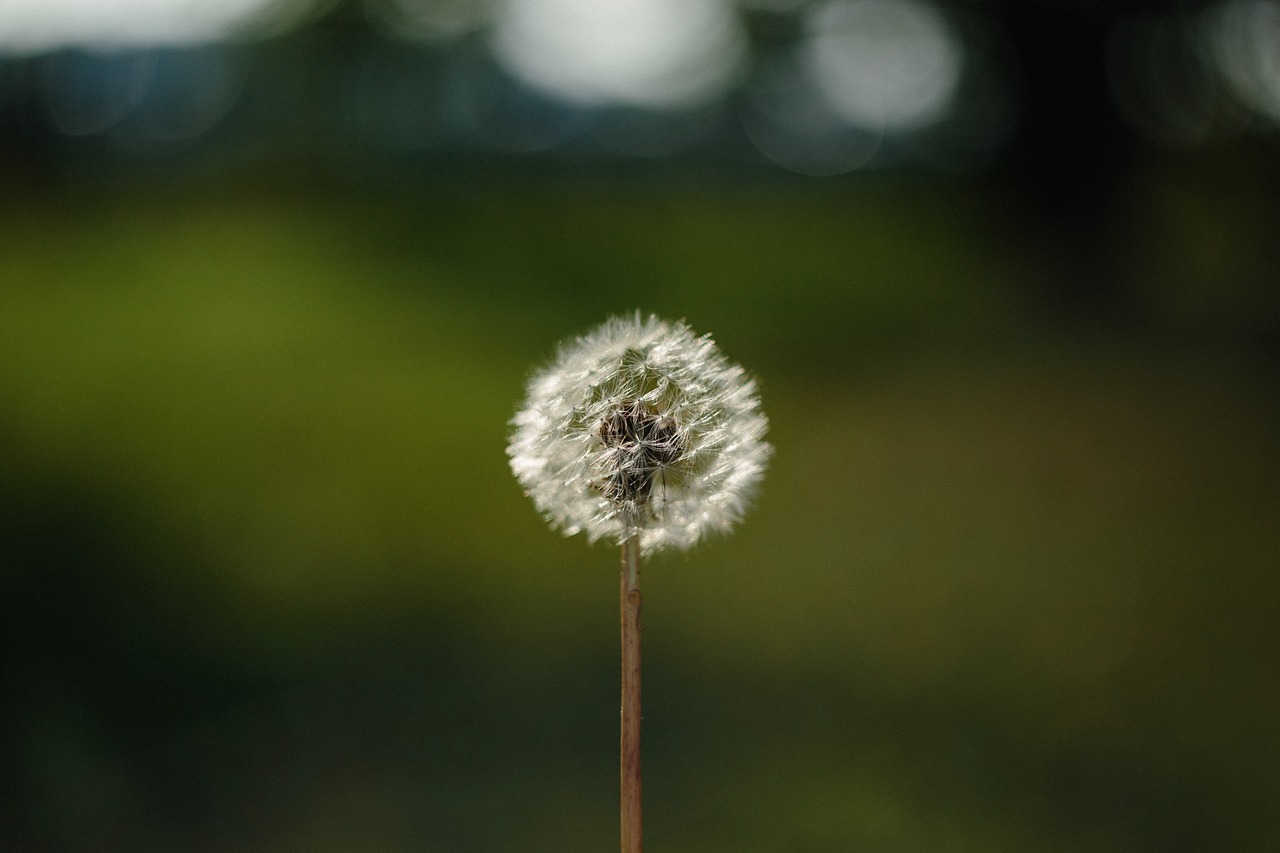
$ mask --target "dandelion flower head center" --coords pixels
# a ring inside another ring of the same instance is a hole
[[[671,417],[656,414],[638,400],[618,404],[600,423],[599,435],[605,449],[602,458],[605,464],[603,491],[607,498],[623,508],[638,507],[648,502],[657,474],[680,460],[684,453],[685,442]]]

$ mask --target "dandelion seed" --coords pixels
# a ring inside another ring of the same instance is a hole
[[[759,405],[755,384],[742,369],[726,360],[709,337],[696,335],[687,325],[637,316],[612,319],[588,334],[562,346],[554,362],[530,380],[526,406],[513,419],[514,432],[508,450],[513,472],[544,516],[567,536],[583,532],[591,542],[608,537],[620,543],[637,536],[645,554],[667,547],[689,549],[707,533],[728,531],[741,517],[762,474],[772,448],[762,440],[768,425]]]

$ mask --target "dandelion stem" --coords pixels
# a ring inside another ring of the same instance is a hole
[[[624,541],[622,547],[620,598],[621,622],[621,702],[620,783],[621,852],[626,853],[642,853],[641,763],[640,748],[641,714],[641,631],[640,616],[642,599],[639,589],[639,538],[632,535]]]

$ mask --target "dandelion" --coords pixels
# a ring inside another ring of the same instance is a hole
[[[669,547],[687,551],[709,533],[728,531],[740,519],[764,471],[771,449],[763,440],[768,424],[759,404],[754,381],[741,368],[725,359],[709,336],[699,336],[686,325],[638,315],[612,319],[586,335],[562,346],[553,363],[530,379],[526,404],[512,420],[514,431],[507,450],[515,476],[547,520],[567,536],[583,532],[591,542],[606,538],[621,545],[622,677],[621,802],[623,853],[641,851],[639,733],[640,709],[639,557]]]
[[[710,337],[696,335],[687,325],[637,316],[614,319],[560,349],[556,361],[529,381],[527,405],[513,418],[514,431],[508,451],[514,473],[545,518],[567,535],[583,532],[591,542],[608,537],[621,544],[636,537],[646,555],[668,546],[687,551],[707,533],[727,531],[739,520],[764,470],[771,448],[762,440],[767,428],[753,382],[741,368],[725,360]]]

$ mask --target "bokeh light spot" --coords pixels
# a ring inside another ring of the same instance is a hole
[[[647,108],[683,107],[707,102],[722,94],[736,73],[745,55],[745,38],[734,10],[723,0],[510,0],[499,10],[493,45],[500,64],[526,83],[558,99],[587,106],[618,104]]]
[[[46,63],[44,77],[44,93],[50,121],[55,129],[66,136],[84,136],[102,132],[116,125],[128,114],[131,106],[131,96],[137,76],[137,59],[130,55],[101,55],[71,52]]]
[[[814,9],[807,18],[808,36],[803,55],[804,67],[838,116],[853,125],[892,131],[909,130],[936,123],[949,115],[965,61],[961,43],[939,9],[921,0],[833,0]]]
[[[231,37],[255,22],[270,20],[288,0],[121,0],[0,0],[0,54],[33,54],[74,46],[114,49],[147,46],[199,44]]]
[[[241,70],[225,49],[215,46],[177,51],[159,51],[150,58],[145,77],[141,80],[132,116],[134,125],[145,140],[161,143],[171,143],[196,138],[210,131],[227,115],[239,98],[244,80]]]
[[[771,161],[791,171],[812,176],[830,176],[845,173],[865,166],[881,148],[883,137],[878,127],[863,128],[849,125],[833,113],[829,105],[799,67],[794,56],[788,55],[763,64],[753,76],[743,116],[743,129],[757,149]]]
[[[97,54],[71,50],[42,59],[44,100],[52,127],[65,136],[86,136],[111,132],[114,141],[123,148],[143,147],[185,141],[203,135],[221,122],[238,100],[244,83],[241,67],[222,45]]]
[[[1280,122],[1280,3],[1273,0],[1229,0],[1208,12],[1204,20],[1204,36],[1208,51],[1225,83],[1244,105],[1274,122]]]

